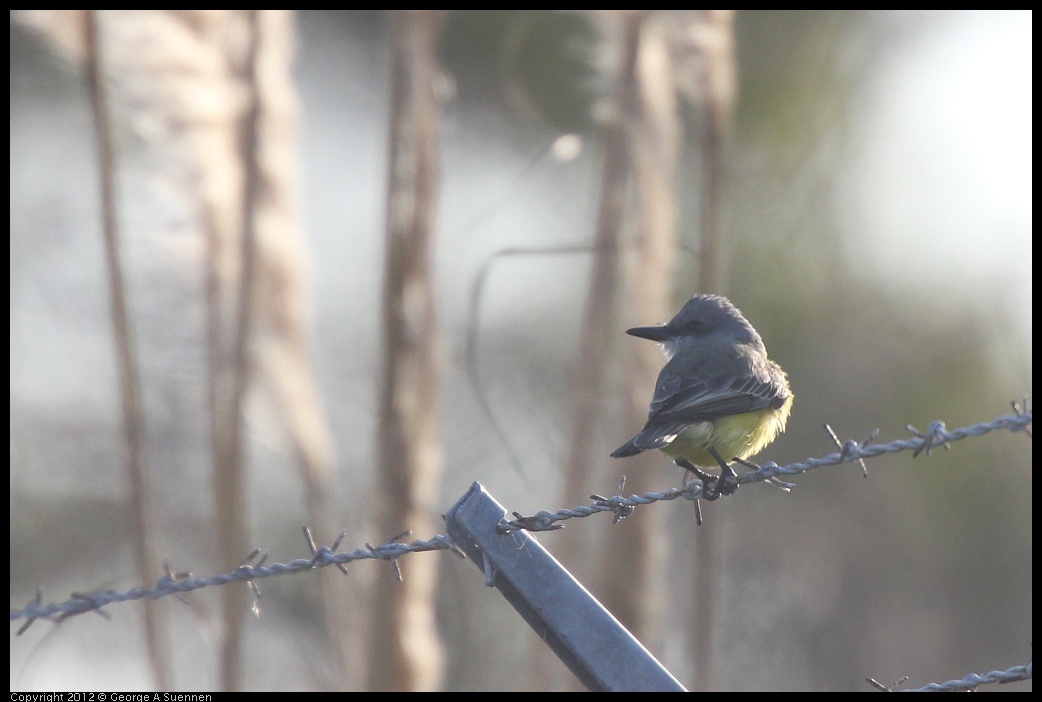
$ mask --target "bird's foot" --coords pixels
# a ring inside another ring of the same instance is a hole
[[[694,474],[696,478],[702,483],[702,498],[708,501],[714,501],[724,494],[731,494],[738,487],[736,482],[734,488],[722,490],[720,485],[723,475],[719,478],[703,470],[684,459],[676,459],[677,465],[689,472]],[[732,476],[735,474],[728,468]]]

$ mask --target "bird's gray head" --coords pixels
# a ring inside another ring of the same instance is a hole
[[[762,339],[756,331],[737,308],[727,298],[716,295],[696,295],[690,299],[667,324],[648,327],[638,327],[627,330],[628,334],[662,343],[668,355],[672,356],[677,345],[689,340],[694,342],[712,335],[720,335],[734,342],[763,347]]]

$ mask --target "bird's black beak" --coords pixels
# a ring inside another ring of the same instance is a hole
[[[667,325],[656,325],[645,327],[637,327],[626,330],[627,334],[646,339],[661,343],[670,339],[674,336]]]

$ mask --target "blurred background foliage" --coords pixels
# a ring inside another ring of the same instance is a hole
[[[1031,12],[741,11],[735,16],[736,95],[720,180],[721,289],[759,329],[773,358],[787,370],[797,398],[788,431],[758,459],[785,463],[834,451],[822,424],[859,441],[877,427],[886,442],[942,418],[950,428],[993,419],[1031,390]],[[600,128],[618,64],[610,15],[574,12],[476,11],[448,13],[442,29],[442,183],[435,268],[448,364],[444,390],[444,477],[436,501],[444,512],[475,480],[522,514],[574,505],[557,504],[575,350],[590,261],[586,253],[536,254],[546,248],[581,247],[591,242],[600,184]],[[717,548],[711,686],[721,690],[865,690],[865,676],[921,684],[1024,663],[1031,657],[1031,452],[1027,437],[999,433],[916,458],[904,453],[869,461],[867,481],[855,465],[813,471],[789,495],[759,484],[707,507]],[[30,13],[11,24],[11,603],[18,608],[40,584],[48,601],[74,591],[135,587],[104,276],[90,117],[80,64]],[[337,446],[333,501],[350,549],[391,537],[372,532],[381,285],[388,135],[388,18],[384,12],[299,13],[300,205],[308,247],[314,363]],[[191,214],[169,189],[171,179],[185,178],[156,125],[123,107],[118,134],[131,294],[139,344],[164,557],[200,575],[236,565],[213,561],[203,404],[200,247]],[[467,562],[428,553],[402,560],[405,579],[411,558],[442,558],[439,624],[446,655],[445,690],[542,689],[567,685],[567,674],[541,665],[541,643]],[[11,689],[148,689],[133,604],[111,609],[112,621],[85,616],[11,640]],[[246,630],[246,686],[251,689],[363,688],[365,661],[336,662],[322,639],[315,583],[299,576],[262,583],[264,614]],[[277,419],[260,396],[249,406],[250,534],[280,562],[306,554],[298,529],[310,517]],[[663,629],[647,645],[684,684],[695,688],[691,544],[700,538],[689,504],[657,504],[665,547]],[[684,107],[675,306],[700,289],[697,264],[700,109]],[[189,609],[171,600],[173,678],[180,689],[212,689],[210,591],[202,591]],[[587,491],[611,495],[627,466],[607,456],[634,431],[606,414],[597,431],[605,449]],[[372,588],[393,585],[388,567],[360,563],[338,586],[361,611]],[[645,515],[609,528],[607,518],[568,522],[575,538],[601,544]],[[479,406],[464,361],[470,343],[492,415]],[[629,343],[624,328],[666,320],[618,319],[618,349]],[[567,567],[626,569],[627,553],[615,553],[611,565],[566,563]],[[482,305],[472,318],[468,300],[484,270]],[[659,490],[678,484],[676,472],[663,458]],[[507,247],[534,252],[489,259]],[[552,552],[559,531],[539,537]],[[617,360],[608,374],[620,379],[627,369]]]

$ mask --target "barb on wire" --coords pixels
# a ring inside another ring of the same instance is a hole
[[[512,511],[515,519],[510,521],[505,520],[499,524],[498,530],[502,533],[507,533],[518,530],[524,530],[532,532],[543,531],[549,531],[564,528],[565,525],[554,523],[559,520],[555,515],[545,511],[541,511],[531,516],[525,517],[516,511]]]
[[[888,686],[870,677],[865,679],[869,684],[881,691],[886,692],[893,692],[901,685],[909,680],[909,676],[906,675]]]
[[[321,559],[326,558],[330,554],[335,552],[346,535],[346,530],[341,532],[331,547],[317,547],[310,529],[306,525],[302,527],[305,538],[313,556],[312,561],[314,567],[323,567],[328,564],[317,565]],[[342,563],[335,564],[341,572],[346,575],[349,572],[347,566]]]
[[[615,515],[612,522],[613,525],[632,514],[636,506],[621,503],[617,497],[604,497],[597,494],[593,494],[589,497],[596,501],[595,505],[608,507]],[[618,493],[621,494],[625,488],[626,476],[622,475],[618,485]]]
[[[266,561],[269,555],[269,551],[257,548],[238,564],[240,569],[248,566],[259,567]],[[260,605],[261,591],[253,579],[246,581],[254,595],[254,602],[250,609],[256,617],[260,617],[261,611]],[[185,598],[179,592],[178,597]],[[256,563],[251,563],[256,559]]]
[[[1019,403],[1015,400],[1011,402],[1012,408],[1017,416],[1030,415],[1031,411],[1029,407],[1029,402],[1027,397],[1025,394]],[[1026,433],[1031,439],[1032,433],[1030,425],[1025,428]]]
[[[928,430],[924,433],[920,431],[910,424],[906,424],[906,430],[923,439],[923,444],[913,452],[913,458],[917,457],[925,449],[927,455],[929,458],[934,447],[940,445],[944,446],[946,451],[950,451],[951,447],[949,441],[945,438],[948,433],[944,422],[939,420],[934,420],[929,426]]]
[[[28,622],[18,632],[23,633],[34,620],[41,619],[60,621],[71,616],[91,611],[108,616],[102,608],[108,605],[123,602],[157,598],[235,582],[247,582],[289,573],[295,573],[334,565],[341,566],[356,560],[375,559],[392,560],[408,553],[442,550],[451,550],[459,554],[458,548],[450,536],[438,534],[427,540],[416,540],[408,544],[396,542],[376,547],[361,548],[350,552],[336,552],[328,547],[315,547],[309,528],[305,528],[305,534],[312,548],[312,556],[283,563],[264,564],[267,558],[265,553],[256,565],[246,565],[253,558],[248,558],[232,571],[201,578],[182,578],[167,568],[167,573],[151,588],[141,587],[126,591],[107,590],[86,594],[73,594],[68,601],[43,605],[39,594],[22,609],[9,611],[11,622],[24,619]],[[334,547],[339,545],[342,536],[334,543]]]
[[[398,564],[398,558],[403,554],[392,547],[403,545],[399,541],[412,534],[412,530],[407,530],[389,539],[389,543],[379,547],[374,547],[366,541],[365,547],[377,558],[389,561],[392,565],[394,575],[399,584],[403,581],[400,568]]]
[[[17,636],[21,636],[39,617],[29,617],[25,623],[20,627],[16,634]],[[41,606],[42,600],[42,589],[37,587],[34,599],[29,604],[37,607]]]
[[[167,578],[172,581],[191,579],[192,575],[191,572],[183,572],[175,573],[169,563],[165,559],[162,563],[163,568]],[[173,593],[176,598],[184,604],[191,604],[187,597],[183,593],[178,592]]]
[[[878,428],[873,430],[864,441],[859,444],[855,441],[851,440],[842,443],[839,438],[830,425],[827,423],[823,426],[839,449],[840,447],[842,455],[848,455],[859,447],[867,446],[877,438],[880,430]],[[862,469],[863,476],[866,480],[868,476],[867,467],[862,457],[858,461]]]

